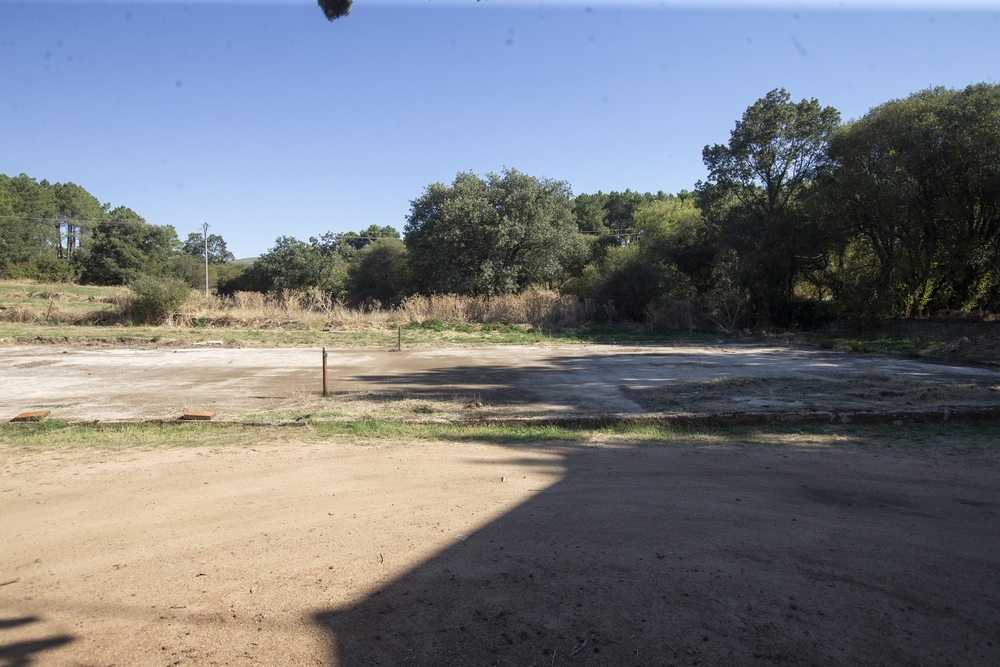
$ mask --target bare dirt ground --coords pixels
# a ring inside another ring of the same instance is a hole
[[[697,347],[633,347],[602,345],[516,346],[413,348],[400,352],[354,348],[329,351],[330,399],[321,398],[321,352],[317,349],[96,349],[21,346],[0,348],[0,420],[29,409],[50,408],[56,418],[95,419],[175,418],[187,410],[211,410],[223,417],[323,413],[332,417],[423,417],[562,416],[683,411],[700,412],[879,409],[888,410],[997,405],[1000,401],[1000,371],[864,355],[755,346]]]
[[[999,435],[986,430],[938,436],[903,447],[849,447],[851,436],[815,436],[807,448],[792,434],[751,446],[734,439],[640,447],[610,442],[537,447],[451,442],[268,441],[248,447],[106,451],[88,448],[45,453],[1,448],[0,665],[342,665],[356,667],[424,665],[1000,665]],[[975,461],[951,455],[957,438],[973,438],[988,451]]]

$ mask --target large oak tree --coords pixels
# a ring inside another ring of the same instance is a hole
[[[471,172],[459,173],[450,186],[438,183],[428,186],[421,197],[411,202],[411,209],[405,229],[405,239],[414,269],[415,288],[425,293],[447,293],[494,296],[520,292],[531,285],[551,283],[560,274],[562,257],[574,248],[579,236],[569,188],[565,182],[538,178],[505,168],[500,174],[491,173],[482,178]]]

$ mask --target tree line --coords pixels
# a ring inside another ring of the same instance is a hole
[[[923,316],[940,312],[1000,312],[1000,86],[984,83],[957,90],[936,87],[879,105],[860,118],[843,123],[837,110],[813,100],[794,101],[784,89],[770,91],[746,110],[724,143],[706,145],[702,156],[709,175],[692,190],[676,193],[602,192],[574,195],[568,184],[507,169],[483,176],[463,171],[450,184],[432,183],[412,203],[402,231],[374,225],[358,232],[326,234],[303,241],[284,235],[250,266],[219,264],[218,291],[316,290],[358,304],[390,306],[415,293],[499,296],[542,287],[596,302],[603,317],[645,321],[655,312],[681,303],[725,329],[755,325],[810,328],[837,318],[862,326],[888,318]],[[0,270],[60,261],[84,281],[120,284],[138,267],[184,277],[176,256],[201,257],[200,234],[181,245],[171,227],[152,227],[128,209],[100,206],[74,184],[52,186],[22,177],[0,177],[0,210],[29,211],[17,219],[54,219],[49,228],[28,224],[5,226],[0,244]],[[103,219],[89,229],[82,220]]]
[[[74,183],[51,183],[44,179],[39,181],[22,173],[14,178],[0,174],[0,278],[30,279],[56,282],[73,280],[89,284],[110,285],[126,285],[142,276],[169,277],[189,282],[193,285],[204,284],[204,235],[200,232],[191,233],[183,243],[172,225],[149,225],[143,217],[128,207],[102,204],[84,188]],[[234,259],[221,235],[208,234],[208,255],[214,282],[220,274],[232,273],[236,270],[225,266]]]

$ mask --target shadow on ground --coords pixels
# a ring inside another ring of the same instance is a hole
[[[32,616],[21,616],[23,617],[0,618],[0,667],[28,667],[35,664],[42,656],[38,655],[46,651],[60,647],[72,642],[76,639],[70,635],[62,634],[39,639],[8,642],[3,639],[3,631],[31,625],[41,622],[39,618]]]
[[[1000,597],[994,584],[1000,575],[1000,535],[995,529],[999,497],[994,475],[928,484],[929,462],[836,452],[790,453],[777,449],[729,450],[656,448],[604,449],[566,447],[563,451],[564,479],[354,606],[318,612],[313,619],[329,635],[331,664],[353,667],[380,665],[765,665],[1000,664]]]
[[[521,365],[488,363],[442,366],[435,358],[406,360],[420,364],[410,370],[402,357],[398,369],[387,365],[378,373],[346,374],[335,381],[336,392],[364,401],[395,401],[405,399],[483,403],[486,409],[509,407],[520,413],[571,412],[590,415],[618,412],[709,412],[807,410],[914,410],[946,407],[996,405],[999,399],[1000,373],[981,369],[952,367],[910,361],[856,357],[838,353],[802,352],[772,348],[756,350],[716,350],[693,356],[675,353],[635,352],[550,357]]]

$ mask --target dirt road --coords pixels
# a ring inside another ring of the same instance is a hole
[[[399,353],[354,348],[329,351],[331,398],[320,398],[321,356],[319,349],[99,349],[36,347],[0,347],[0,420],[25,410],[46,407],[58,418],[81,419],[175,418],[186,410],[210,410],[229,417],[296,410],[350,417],[582,415],[674,411],[897,409],[995,405],[1000,401],[1000,371],[946,366],[869,355],[746,346],[712,347],[631,347],[596,345],[592,346],[513,346],[414,348]]]
[[[333,441],[185,450],[43,453],[1,451],[0,665],[486,665],[1000,665],[1000,532],[996,531],[1000,492],[996,457],[974,462],[942,455],[939,460],[876,452],[737,445],[644,447],[600,446],[509,447],[449,442],[354,444]]]

